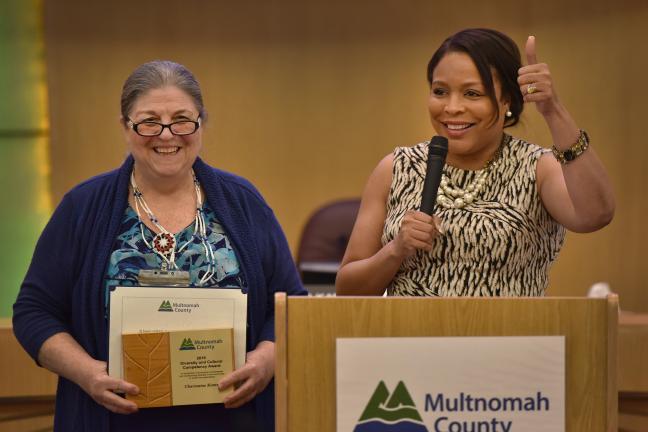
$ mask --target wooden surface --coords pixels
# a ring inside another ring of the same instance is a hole
[[[54,396],[44,396],[42,397],[5,398],[0,399],[0,426],[6,422],[23,420],[35,417],[45,417],[53,415],[54,409]],[[0,430],[5,430],[1,428]]]
[[[2,318],[0,322],[0,384],[0,398],[33,397],[51,396],[55,394],[57,382],[57,376],[45,369],[37,366],[33,359],[27,355],[14,336],[10,319]]]
[[[618,392],[618,326],[619,304],[617,295],[611,295],[606,299],[583,299],[583,301],[592,302],[598,302],[605,301],[606,309],[606,315],[603,319],[606,334],[602,335],[603,341],[607,346],[605,367],[601,364],[595,373],[602,373],[605,381],[606,401],[607,410],[606,414],[607,420],[607,432],[615,432],[618,427],[618,405],[619,401]],[[584,357],[575,357],[573,365],[589,366],[589,361],[587,357],[587,350],[583,350]],[[570,393],[567,387],[567,397],[579,397],[576,389]],[[601,358],[592,356],[592,361],[597,362]],[[601,331],[596,325],[592,332]],[[587,331],[586,323],[581,323],[582,327]],[[589,379],[581,375],[580,379]],[[567,375],[568,385],[570,377]]]
[[[288,406],[287,391],[288,386],[287,377],[287,315],[287,306],[286,302],[287,296],[284,294],[279,294],[275,296],[275,391],[275,419],[276,431],[287,431],[287,410]]]
[[[619,317],[618,348],[620,362],[619,366],[618,377],[619,391],[626,392],[642,392],[648,394],[648,314],[635,314],[622,312]]]
[[[278,298],[276,320],[285,319],[286,335],[284,339],[277,334],[277,352],[286,351],[286,379],[276,383],[280,402],[285,397],[287,401],[287,417],[286,428],[276,430],[295,432],[305,430],[314,432],[335,430],[335,341],[337,337],[462,336],[494,336],[567,335],[566,382],[566,430],[570,432],[615,431],[617,419],[616,406],[616,374],[607,372],[616,366],[613,353],[616,349],[615,329],[617,322],[615,297],[609,305],[605,299],[546,298],[542,299],[478,299],[456,298],[449,299],[391,298],[301,298],[289,297],[285,303]]]
[[[619,361],[618,372],[619,394],[619,431],[642,432],[648,431],[648,314],[639,314],[623,312],[619,316],[618,347]]]
[[[169,345],[169,332],[134,334],[122,334],[124,378],[127,381],[137,385],[140,389],[140,393],[134,396],[127,395],[128,399],[134,401],[139,407],[146,408],[172,406],[172,398],[171,371]]]
[[[26,353],[14,337],[10,319],[0,317],[0,430],[4,432],[43,431],[50,430],[53,423],[54,403],[57,381],[57,376],[45,369],[38,367],[35,363]]]
[[[619,415],[619,432],[644,432],[648,431],[648,416],[639,416],[621,413]]]
[[[53,415],[48,415],[9,421],[0,423],[0,430],[3,432],[46,432],[53,431]]]

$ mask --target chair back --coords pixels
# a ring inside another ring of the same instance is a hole
[[[330,202],[317,209],[309,218],[302,232],[297,255],[297,265],[305,283],[309,283],[305,279],[306,274],[315,273],[328,274],[332,277],[324,277],[325,281],[319,283],[325,283],[334,282],[336,272],[343,257],[358,213],[360,202],[360,198],[352,198]]]

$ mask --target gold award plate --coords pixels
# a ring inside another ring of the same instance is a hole
[[[140,394],[136,396],[127,395],[127,399],[134,401],[140,408],[198,404],[221,403],[226,395],[232,392],[232,387],[222,392],[217,387],[218,382],[234,369],[233,328],[224,329],[190,330],[133,334],[122,334],[123,352],[123,371],[125,380],[137,385],[140,389]]]

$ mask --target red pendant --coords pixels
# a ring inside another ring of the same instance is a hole
[[[153,247],[155,251],[163,255],[167,255],[171,253],[171,251],[175,250],[176,245],[176,241],[175,237],[171,234],[167,232],[163,232],[156,235],[153,240]]]

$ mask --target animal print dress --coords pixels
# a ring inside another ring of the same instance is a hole
[[[545,150],[540,147],[506,135],[500,157],[494,164],[481,191],[472,203],[462,208],[447,209],[436,204],[434,213],[441,218],[445,232],[436,238],[431,252],[420,250],[404,261],[388,288],[388,295],[427,296],[542,296],[547,286],[549,268],[563,245],[566,230],[550,216],[542,204],[536,188],[536,163]],[[403,216],[408,209],[420,209],[422,189],[426,170],[428,143],[424,142],[412,147],[399,147],[394,150],[393,175],[387,206],[387,215],[381,240],[384,246],[398,234]],[[455,187],[465,188],[479,172],[460,169],[446,165],[443,171]]]

